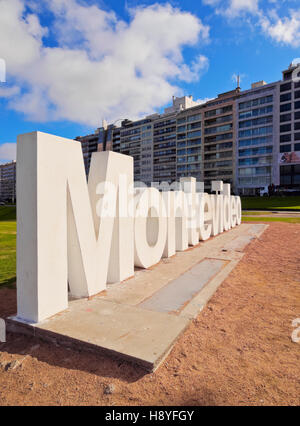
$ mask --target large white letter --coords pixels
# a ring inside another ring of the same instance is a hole
[[[126,174],[129,185],[133,178],[133,158],[110,152],[94,153],[92,161],[88,187],[87,187],[82,154],[81,143],[38,132],[18,136],[17,161],[17,219],[18,223],[17,238],[17,283],[18,317],[29,322],[39,322],[67,308],[68,304],[68,280],[72,296],[78,297],[91,296],[105,289],[109,267],[109,259],[113,237],[115,221],[114,216],[103,219],[96,216],[97,187],[99,183],[107,181],[117,186],[119,173]],[[129,266],[123,269],[123,254],[119,251],[120,255],[115,264],[121,276],[133,275],[133,218],[130,218],[125,231],[119,234],[120,239],[126,239],[126,258]],[[112,193],[112,202],[117,200]],[[124,246],[124,241],[119,244]]]
[[[165,247],[167,232],[167,221],[165,205],[161,193],[155,188],[148,188],[146,189],[136,190],[136,197],[135,232],[135,265],[142,268],[147,268],[159,262],[162,256]]]

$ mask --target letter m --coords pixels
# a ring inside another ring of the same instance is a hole
[[[82,151],[80,142],[38,132],[19,135],[17,146],[17,286],[18,318],[30,322],[39,322],[67,308],[68,304],[68,287],[71,295],[78,298],[92,296],[104,290],[108,281],[114,282],[123,280],[134,274],[133,217],[127,210],[124,215],[124,192],[128,206],[132,200],[129,189],[133,183],[133,158],[109,151],[93,153],[91,162],[88,185],[86,181]],[[103,213],[108,202],[109,206],[108,214]],[[122,215],[120,207],[121,203],[123,208]]]

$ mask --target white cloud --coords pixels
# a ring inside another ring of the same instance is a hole
[[[233,73],[231,77],[231,79],[233,83],[238,84],[238,79],[239,81],[240,85],[241,83],[244,79],[247,76],[244,74],[239,74]]]
[[[258,6],[259,0],[203,0],[203,4],[209,5],[216,8],[216,13],[222,15],[226,16],[229,18],[236,18],[242,14],[247,13],[256,14],[258,11]]]
[[[196,101],[199,105],[204,104],[213,99],[215,98],[210,98],[206,97],[208,98],[204,98],[196,100],[195,103]]]
[[[152,112],[167,103],[173,94],[180,94],[180,88],[175,84],[175,80],[196,81],[208,66],[208,59],[200,54],[191,65],[185,63],[182,52],[185,46],[194,46],[201,42],[206,42],[209,37],[209,29],[195,16],[166,4],[130,9],[130,23],[118,19],[114,13],[102,10],[97,6],[88,6],[75,0],[43,0],[43,5],[54,15],[52,29],[42,28],[36,14],[25,15],[24,0],[0,0],[0,56],[6,59],[8,76],[13,76],[22,88],[22,95],[12,98],[9,103],[10,107],[24,113],[29,118],[34,120],[65,119],[95,126],[99,124],[102,118],[113,119],[126,116],[131,117]],[[53,30],[56,36],[57,46],[48,48],[43,41],[43,37]]]
[[[295,47],[300,47],[300,10],[290,10],[289,15],[281,18],[277,14],[274,10],[267,16],[262,16],[260,21],[263,31],[269,36],[277,42]]]
[[[11,86],[13,87],[0,87],[0,98],[9,98],[18,94],[19,94],[20,90],[19,87],[15,86]]]
[[[260,0],[203,0],[204,4],[214,7],[216,14],[225,16],[230,19],[234,19],[251,16],[252,20],[247,19],[243,20],[249,25],[253,23],[259,26],[265,34],[278,43],[284,44],[293,47],[300,47],[300,13],[299,9],[288,9],[287,4],[293,6],[300,0],[269,0],[269,5],[265,8]],[[281,14],[288,12],[287,16],[280,16],[279,10],[282,6]]]
[[[16,144],[14,143],[5,143],[1,145],[0,146],[0,164],[2,164],[16,159]]]

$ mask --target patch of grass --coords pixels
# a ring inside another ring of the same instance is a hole
[[[12,287],[16,280],[16,222],[12,220],[10,221],[0,221],[0,286],[7,286]]]
[[[293,196],[279,197],[273,196],[275,197],[241,197],[242,205],[242,210],[252,210],[250,209],[259,210],[300,210],[300,196]]]
[[[16,206],[0,206],[0,222],[5,221],[16,221]]]
[[[249,216],[242,216],[242,221],[245,222],[276,222],[295,223],[300,224],[300,218],[295,218],[269,217],[257,216],[253,217]]]

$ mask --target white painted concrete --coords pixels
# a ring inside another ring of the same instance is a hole
[[[134,265],[147,269],[160,261],[161,257],[170,257],[177,251],[183,251],[199,242],[241,223],[241,198],[230,196],[230,185],[216,180],[213,184],[214,196],[197,191],[195,178],[181,179],[180,186],[185,190],[160,192],[155,188],[133,188],[133,158],[109,151],[93,153],[87,186],[81,147],[79,142],[37,132],[19,136],[17,148],[17,219],[18,223],[17,238],[17,256],[18,318],[31,322],[39,322],[67,308],[68,304],[68,285],[72,296],[79,298],[95,295],[105,289],[107,282],[119,282],[134,275]]]

